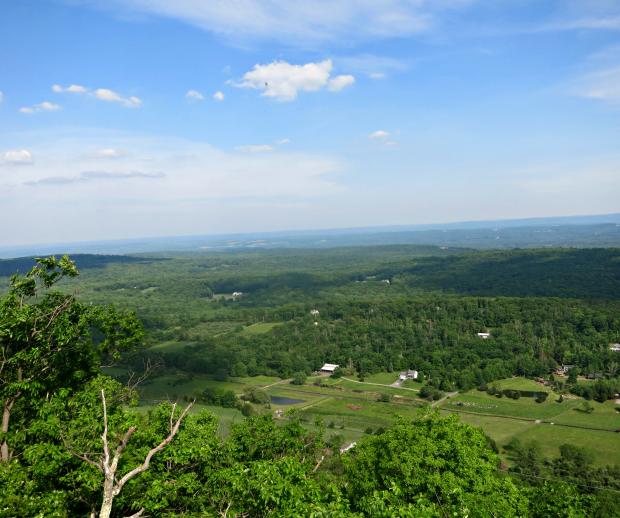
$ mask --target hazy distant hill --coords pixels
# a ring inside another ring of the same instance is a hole
[[[79,270],[94,268],[99,268],[111,263],[140,263],[149,262],[153,260],[163,260],[161,259],[150,259],[146,260],[141,258],[135,257],[116,255],[73,254],[70,258],[75,261]],[[10,259],[0,260],[0,276],[8,276],[17,273],[26,274],[35,264],[35,256]]]
[[[6,247],[0,246],[0,257],[15,257],[38,254],[45,255],[56,253],[124,254],[167,251],[227,250],[272,248],[330,248],[334,247],[397,244],[409,244],[492,249],[558,247],[596,248],[609,247],[620,247],[620,213],[600,216],[584,216],[456,223],[447,224],[296,231],[221,235],[162,237],[109,241]]]

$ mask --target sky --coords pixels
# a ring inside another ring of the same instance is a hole
[[[431,223],[620,212],[620,2],[614,0],[173,0],[22,0],[0,3],[0,245],[101,240],[140,237]]]

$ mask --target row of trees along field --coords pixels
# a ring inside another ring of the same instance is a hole
[[[576,449],[543,472],[524,448],[514,444],[517,478],[502,470],[491,443],[480,430],[460,423],[456,417],[444,418],[425,410],[412,422],[403,421],[385,432],[365,439],[345,454],[325,441],[321,422],[315,432],[306,431],[295,417],[281,427],[268,416],[250,418],[234,426],[226,439],[219,438],[214,417],[207,412],[190,413],[192,403],[182,410],[166,403],[146,413],[133,410],[136,394],[131,381],[127,386],[98,373],[102,364],[116,360],[122,352],[140,346],[143,332],[135,315],[106,306],[83,305],[72,296],[53,291],[54,285],[64,277],[78,275],[75,266],[67,257],[43,259],[25,276],[13,276],[8,293],[0,301],[0,401],[3,408],[0,467],[0,516],[100,516],[292,516],[337,517],[552,516],[605,516],[619,505],[617,472],[595,473],[598,486],[583,484],[575,469],[567,480],[565,475]]]

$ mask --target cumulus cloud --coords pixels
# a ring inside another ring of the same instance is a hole
[[[220,91],[218,91],[213,94],[213,99],[219,102],[223,101],[225,97],[224,93]]]
[[[262,153],[271,152],[274,150],[273,146],[264,144],[262,145],[251,145],[239,146],[234,149],[244,153]]]
[[[62,86],[58,84],[54,84],[52,87],[52,91],[56,93],[72,93],[83,94],[88,92],[88,89],[84,86],[72,84],[66,87],[62,87]]]
[[[54,84],[52,87],[52,91],[56,93],[68,93],[88,95],[105,102],[113,102],[129,108],[135,108],[142,105],[142,101],[139,97],[133,96],[129,96],[125,97],[113,90],[105,88],[101,88],[91,89],[81,85],[74,84],[64,87],[58,84]]]
[[[61,106],[57,104],[48,101],[44,101],[44,102],[27,107],[20,108],[19,112],[26,114],[32,114],[40,112],[51,112],[60,110]]]
[[[96,88],[93,93],[96,98],[103,101],[108,102],[112,102],[120,104],[125,107],[132,108],[141,106],[142,100],[135,96],[124,97],[119,94],[111,89],[103,88]]]
[[[153,173],[137,171],[119,172],[93,171],[85,171],[74,177],[66,176],[58,176],[44,177],[36,180],[23,182],[23,185],[33,186],[40,185],[63,185],[81,183],[96,181],[121,180],[134,179],[156,179],[163,178],[167,175],[161,172],[157,172]]]
[[[369,136],[370,139],[379,140],[386,140],[390,135],[390,133],[384,130],[379,130],[372,132]]]
[[[191,89],[186,92],[185,97],[190,100],[197,101],[203,101],[204,99],[204,95],[200,92],[196,90]]]
[[[5,152],[0,155],[0,163],[15,164],[17,165],[22,164],[31,164],[33,160],[32,154],[29,150],[23,149],[18,150],[9,150]]]
[[[339,91],[345,88],[354,84],[355,80],[354,76],[350,75],[340,75],[329,80],[328,85],[328,89],[335,92]]]
[[[310,92],[317,91],[325,87],[333,91],[338,91],[354,82],[354,76],[337,76],[330,80],[330,76],[333,66],[332,60],[328,59],[320,62],[313,62],[302,65],[291,64],[285,61],[275,61],[266,65],[256,64],[251,71],[245,73],[242,81],[233,85],[242,88],[248,88],[262,90],[262,96],[270,97],[282,101],[293,101],[301,91]]]

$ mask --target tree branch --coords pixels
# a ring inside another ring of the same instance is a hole
[[[148,452],[143,463],[126,474],[119,480],[114,489],[114,494],[118,495],[126,483],[137,475],[144,472],[149,468],[152,457],[156,454],[161,451],[170,443],[177,433],[182,422],[185,417],[194,404],[192,401],[183,411],[179,417],[174,423],[168,436],[159,444]],[[174,413],[174,406],[171,413],[171,425],[173,420],[172,416]]]

